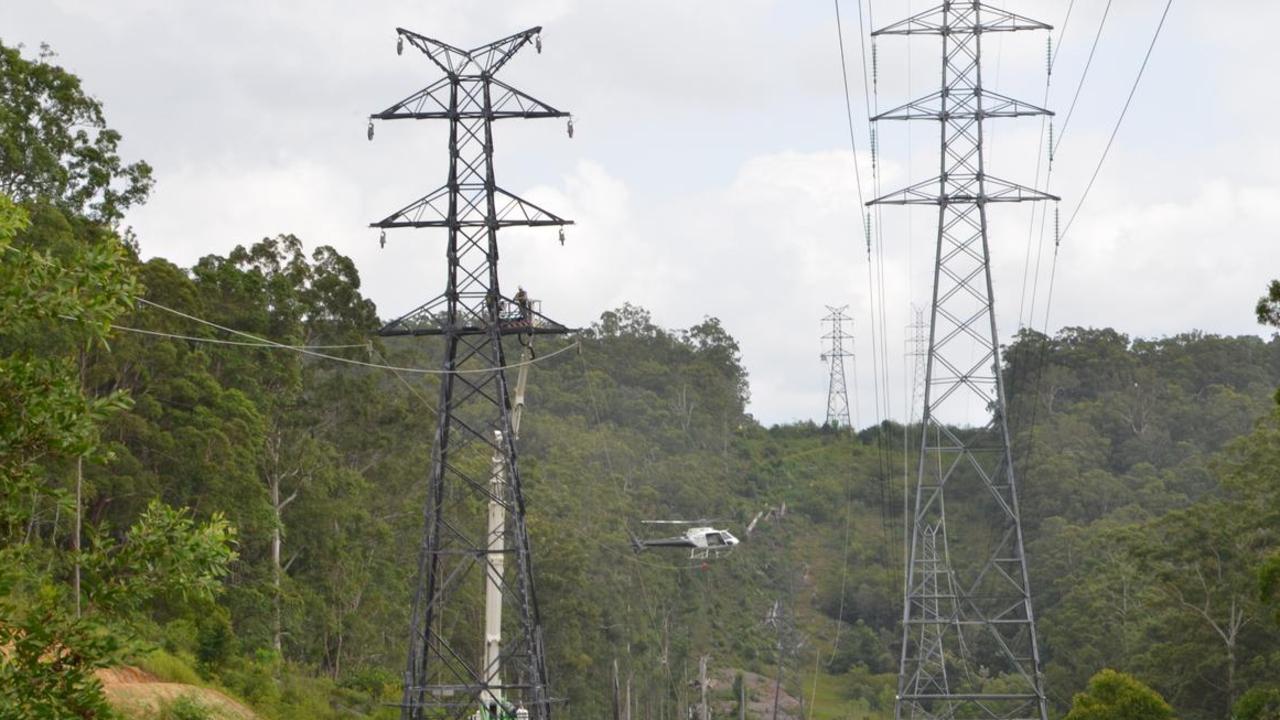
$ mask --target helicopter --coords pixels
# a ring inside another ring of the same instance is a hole
[[[727,530],[719,529],[703,524],[713,522],[708,520],[683,521],[677,520],[658,520],[654,521],[641,521],[645,524],[695,525],[679,536],[653,539],[642,539],[631,533],[632,548],[638,553],[650,548],[665,547],[690,547],[690,559],[696,560],[719,556],[731,552],[733,548],[739,544],[740,540]]]

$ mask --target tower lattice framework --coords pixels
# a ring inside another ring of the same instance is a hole
[[[852,335],[845,331],[844,324],[852,320],[844,313],[848,305],[839,307],[827,306],[829,313],[822,321],[824,325],[829,325],[829,331],[821,338],[828,343],[828,347],[820,356],[821,361],[829,365],[829,385],[826,420],[828,426],[844,429],[853,429],[850,413],[850,407],[846,381],[845,358],[853,357],[852,351],[848,350],[845,343],[846,339],[852,340]]]
[[[1049,114],[1047,110],[984,89],[981,58],[983,38],[987,33],[1050,29],[1048,25],[971,0],[949,2],[873,32],[873,35],[937,35],[942,42],[941,90],[878,116],[874,120],[932,120],[941,126],[940,176],[873,200],[871,204],[937,206],[939,215],[922,414],[922,430],[907,563],[897,718],[963,718],[1046,720],[1047,713],[1005,408],[989,254],[987,211],[990,204],[1055,199],[1050,195],[986,174],[982,137],[986,119]],[[962,522],[947,523],[947,502],[953,503],[953,516],[963,504]]]
[[[928,326],[924,320],[924,310],[911,304],[912,322],[906,326],[905,356],[908,360],[910,373],[906,380],[910,389],[908,393],[907,422],[908,426],[914,425],[921,409],[928,351]]]
[[[374,120],[436,119],[449,121],[447,183],[374,224],[376,228],[440,228],[447,231],[447,278],[444,292],[381,329],[380,335],[442,336],[444,355],[422,539],[412,604],[409,651],[403,680],[402,719],[466,718],[495,699],[526,708],[534,720],[545,720],[551,713],[546,661],[534,584],[507,378],[506,343],[540,334],[565,333],[567,329],[541,315],[521,293],[514,299],[503,294],[499,282],[499,229],[514,226],[562,226],[571,223],[499,187],[495,181],[493,123],[502,119],[567,117],[567,113],[541,102],[497,79],[496,74],[521,48],[541,42],[536,27],[468,51],[399,27],[397,51],[408,45],[424,53],[446,76],[369,118],[371,140]],[[495,578],[502,597],[504,628],[497,668],[487,667],[478,610],[485,577]],[[501,542],[489,535],[485,506],[500,504],[505,512]]]

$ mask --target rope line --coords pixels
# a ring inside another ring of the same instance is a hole
[[[406,380],[401,372],[397,370],[390,370],[397,379],[402,384],[427,407],[431,415],[436,415],[438,411],[435,405],[429,401],[425,395],[420,392],[417,388]],[[388,359],[381,352],[377,350],[372,341],[369,341],[366,346],[370,355],[371,359],[376,355],[385,364],[390,367]]]
[[[114,324],[110,324],[110,329],[150,336],[220,345],[290,350],[294,351],[328,349],[342,349],[365,348],[368,344],[308,345],[291,345],[268,342],[242,341],[192,336],[138,328]],[[77,321],[80,319],[70,316],[62,315],[62,319]]]

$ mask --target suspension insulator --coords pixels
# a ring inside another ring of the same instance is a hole
[[[1055,248],[1057,248],[1060,243],[1061,238],[1060,217],[1060,208],[1059,203],[1055,203],[1054,210],[1054,236]]]
[[[873,85],[878,86],[878,46],[873,40],[872,47],[872,71]]]
[[[1053,56],[1053,44],[1052,35],[1047,36],[1046,53],[1046,69],[1047,75],[1052,76]]]
[[[367,137],[371,142],[374,138],[374,123],[370,120],[367,127]]]
[[[385,229],[380,232],[379,240],[380,248],[385,248],[386,242],[386,234]]]
[[[541,35],[539,34],[535,36],[535,47],[538,54],[542,54],[542,44]]]
[[[1049,122],[1048,145],[1048,154],[1050,163],[1052,163],[1055,157],[1055,128],[1052,118]]]
[[[568,137],[571,139],[574,137],[574,125],[572,117],[568,118],[566,128]]]
[[[397,55],[403,55],[404,45],[403,36],[397,36],[397,45],[396,47]]]

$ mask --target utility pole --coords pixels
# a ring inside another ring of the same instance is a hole
[[[397,228],[441,228],[447,231],[445,291],[379,331],[382,336],[439,336],[445,344],[435,435],[411,615],[410,638],[401,708],[402,720],[469,717],[496,703],[502,717],[527,714],[533,720],[546,720],[552,714],[543,638],[535,592],[516,443],[518,419],[509,397],[505,338],[515,337],[527,345],[535,335],[566,333],[568,329],[500,292],[498,230],[513,226],[562,226],[570,223],[496,185],[493,164],[495,120],[569,117],[562,112],[498,80],[495,75],[518,51],[531,44],[542,48],[537,27],[467,50],[397,27],[397,52],[408,45],[422,52],[446,76],[369,118],[369,138],[373,138],[373,120],[436,119],[449,121],[449,170],[446,184],[371,225],[384,231]],[[488,598],[498,606],[487,611],[483,654],[474,650],[475,634],[457,631],[474,616],[473,600],[459,589],[467,577],[482,576]],[[511,632],[499,641],[504,609]],[[488,515],[473,509],[490,505]]]
[[[829,365],[829,387],[826,419],[825,424],[833,428],[851,430],[855,429],[850,417],[850,408],[846,380],[844,358],[853,357],[853,353],[846,348],[845,339],[852,340],[852,335],[844,331],[844,324],[853,322],[844,312],[848,305],[837,307],[827,306],[829,314],[821,320],[824,325],[830,324],[830,330],[821,338],[829,343],[827,348],[820,356],[821,361]]]
[[[1048,25],[971,0],[944,0],[941,5],[876,31],[872,35],[935,35],[941,37],[941,90],[878,116],[874,120],[931,120],[941,128],[940,176],[875,199],[870,204],[937,206],[939,215],[929,338],[924,387],[921,441],[905,592],[902,651],[895,718],[966,718],[1046,720],[1047,712],[1007,424],[990,265],[987,208],[994,203],[1058,199],[1047,194],[987,175],[984,164],[984,124],[987,119],[1050,114],[1047,110],[997,94],[982,85],[982,39],[988,33],[1051,29]],[[959,494],[970,507],[960,534],[966,544],[948,546],[944,490],[950,485],[974,488]],[[1000,691],[989,691],[968,671],[981,668],[1002,679]],[[954,584],[954,601],[944,600],[939,578]],[[945,670],[958,667],[965,676],[954,683]]]

